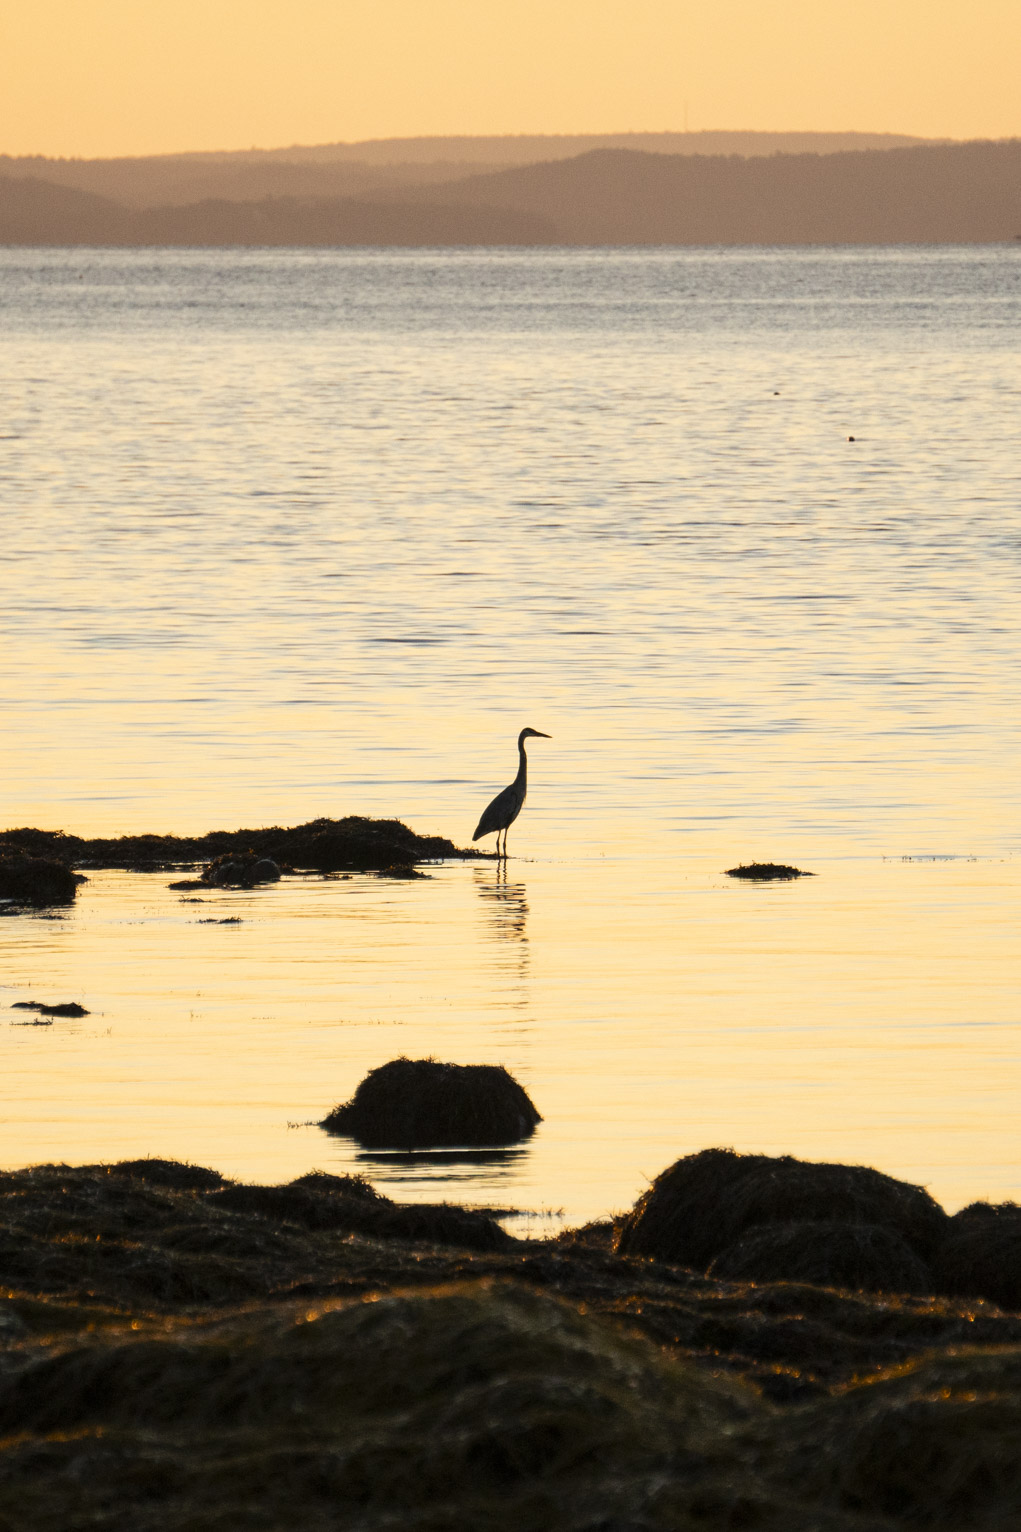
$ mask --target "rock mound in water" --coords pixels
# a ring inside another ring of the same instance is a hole
[[[54,905],[65,905],[73,902],[79,885],[86,880],[83,876],[75,873],[62,861],[50,856],[38,856],[19,848],[0,847],[0,899],[15,904],[39,908]]]
[[[934,1263],[935,1291],[953,1297],[982,1297],[1008,1310],[1021,1310],[1021,1205],[1012,1202],[1000,1204],[977,1202],[966,1207],[950,1218],[946,1235]]]
[[[950,1222],[944,1210],[921,1188],[864,1167],[806,1162],[788,1156],[740,1155],[729,1149],[714,1148],[684,1157],[659,1175],[625,1221],[617,1243],[620,1253],[651,1256],[702,1271],[756,1226],[823,1222],[850,1225],[869,1225],[897,1234],[924,1264],[933,1257]]]
[[[413,1060],[401,1057],[371,1071],[360,1084],[350,1102],[336,1107],[320,1124],[328,1132],[352,1136],[365,1147],[400,1149],[506,1145],[528,1136],[542,1119],[525,1091],[502,1066],[448,1064],[431,1059]]]
[[[726,1280],[764,1282],[788,1281],[860,1291],[920,1294],[932,1291],[932,1275],[930,1269],[898,1232],[870,1223],[849,1223],[823,1220],[754,1226],[716,1257],[708,1269],[708,1275]]]

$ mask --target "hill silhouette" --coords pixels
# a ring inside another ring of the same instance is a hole
[[[1021,234],[1021,139],[820,155],[778,155],[765,158],[656,155],[624,150],[597,150],[576,159],[501,171],[465,179],[442,190],[451,201],[499,206],[544,217],[557,227],[562,242],[576,244],[813,244],[998,242]]]
[[[437,184],[384,184],[361,196],[269,196],[242,200],[220,197],[142,208],[35,177],[0,176],[0,243],[175,246],[370,246],[716,244],[759,245],[1001,242],[1021,236],[1021,139],[819,154],[758,156],[673,155],[624,149],[599,149],[579,156],[450,179]]]

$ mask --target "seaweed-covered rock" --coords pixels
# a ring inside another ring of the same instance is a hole
[[[37,856],[25,851],[0,847],[0,900],[37,908],[56,905],[65,905],[73,902],[79,885],[86,880],[59,860],[49,856]]]
[[[481,853],[461,850],[444,837],[419,835],[399,820],[379,820],[361,816],[347,816],[339,820],[321,818],[299,826],[215,831],[196,838],[153,834],[91,839],[28,828],[0,832],[0,856],[8,852],[52,859],[66,866],[121,867],[136,870],[154,870],[200,862],[206,865],[233,863],[251,871],[264,860],[300,870],[324,871],[373,871],[411,867],[418,862],[452,857],[471,858]],[[268,881],[266,868],[254,881]]]
[[[950,1219],[948,1229],[934,1261],[935,1291],[951,1296],[984,1298],[1010,1310],[1021,1310],[1021,1205],[1011,1202],[1000,1204],[977,1202],[962,1209]]]
[[[801,1161],[789,1156],[740,1155],[729,1149],[713,1148],[684,1157],[662,1172],[635,1206],[622,1227],[617,1249],[622,1253],[654,1256],[704,1272],[712,1261],[755,1225],[826,1221],[873,1225],[897,1232],[923,1261],[929,1261],[943,1236],[949,1217],[923,1189],[864,1167]]]
[[[725,1280],[766,1282],[791,1281],[850,1290],[919,1294],[933,1291],[931,1270],[896,1231],[868,1223],[848,1223],[829,1220],[754,1226],[713,1260],[707,1274]]]
[[[405,1148],[495,1146],[519,1141],[530,1134],[542,1119],[525,1091],[502,1066],[448,1064],[431,1059],[413,1060],[401,1057],[371,1071],[359,1085],[351,1101],[335,1108],[320,1124],[329,1132],[351,1135],[367,1148]]]

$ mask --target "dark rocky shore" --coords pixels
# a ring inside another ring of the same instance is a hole
[[[708,1151],[666,1171],[630,1216],[539,1242],[513,1239],[488,1212],[393,1204],[359,1179],[314,1173],[280,1188],[232,1184],[210,1170],[155,1160],[87,1167],[44,1166],[1,1176],[0,1529],[77,1529],[394,1529],[605,1532],[900,1532],[1007,1532],[1021,1525],[1021,1316],[979,1299],[705,1275],[712,1238],[680,1264],[634,1247],[696,1227],[698,1187],[725,1188],[726,1240],[747,1238],[749,1216],[787,1218],[782,1188],[796,1162]],[[842,1201],[830,1176],[834,1218],[887,1217],[933,1257],[956,1224],[914,1187],[848,1171]],[[648,1221],[658,1195],[664,1219]]]
[[[233,869],[235,885],[271,880],[263,875],[248,876],[261,863],[270,863],[279,871],[378,872],[399,876],[412,874],[419,863],[450,858],[474,858],[479,852],[461,849],[445,838],[418,835],[401,821],[348,816],[339,820],[319,819],[291,828],[274,827],[210,832],[200,837],[145,835],[87,839],[65,833],[28,828],[0,831],[0,900],[34,907],[70,903],[89,869],[117,868],[148,872],[200,866],[204,882],[232,882],[223,872]]]

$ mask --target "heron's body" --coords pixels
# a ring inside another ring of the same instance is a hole
[[[546,738],[551,737],[531,728],[522,729],[518,739],[519,767],[515,780],[495,797],[483,813],[473,836],[473,841],[495,831],[497,835],[497,854],[506,856],[506,831],[518,816],[524,803],[527,789],[527,760],[524,744],[525,739],[532,736]],[[500,833],[504,836],[502,852],[500,845]]]

